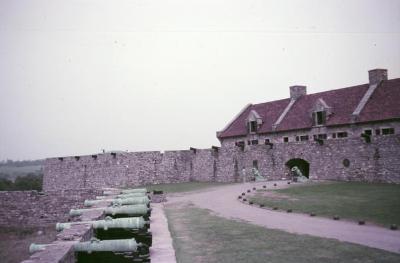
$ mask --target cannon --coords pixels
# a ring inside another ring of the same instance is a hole
[[[56,225],[56,229],[57,231],[61,231],[65,229],[67,229],[74,225],[85,224],[90,224],[92,225],[94,229],[104,229],[102,230],[115,229],[117,228],[122,229],[142,229],[149,225],[149,221],[145,221],[142,217],[135,217],[123,218],[113,219],[110,217],[106,217],[105,220],[91,221],[86,221],[66,223],[57,223]]]
[[[94,199],[98,200],[109,199],[109,196],[96,196],[96,198]]]
[[[137,205],[116,206],[110,207],[93,208],[85,209],[71,209],[69,213],[70,216],[79,216],[83,214],[84,212],[89,211],[95,211],[97,210],[104,211],[106,215],[114,215],[112,216],[119,215],[140,216],[142,216],[148,214],[151,210],[151,208],[148,208],[147,205],[143,204],[139,204]]]
[[[137,188],[135,189],[127,189],[119,191],[120,190],[107,190],[103,191],[103,195],[110,195],[123,194],[140,193],[147,193],[147,189],[145,188]]]
[[[126,189],[121,191],[121,194],[125,194],[138,193],[147,193],[147,189],[145,188],[138,188],[136,189]]]
[[[111,198],[107,199],[93,200],[85,200],[84,202],[84,206],[86,207],[90,207],[97,204],[105,202],[111,202],[115,199],[110,199]]]
[[[137,193],[121,194],[118,195],[114,198],[123,198],[138,197],[145,196],[148,194],[145,192],[139,192]],[[101,200],[108,199],[111,197],[107,196],[96,196],[96,200]]]
[[[90,253],[95,251],[104,252],[137,252],[139,247],[144,246],[140,243],[137,243],[134,238],[130,239],[107,240],[101,241],[95,238],[90,239],[92,240],[86,242],[82,242],[74,244],[74,248],[75,252],[85,252]]]
[[[103,191],[103,195],[107,196],[110,195],[115,195],[119,193],[120,192],[112,191]]]
[[[141,195],[143,196],[139,196],[127,198],[108,199],[94,200],[85,200],[84,202],[84,206],[89,207],[90,207],[96,204],[108,201],[108,202],[112,202],[114,204],[127,205],[144,204],[148,204],[150,203],[150,199],[145,195]]]
[[[121,198],[122,199],[136,197],[148,196],[146,192],[137,192],[139,193],[135,193],[123,194],[117,195],[117,198]]]
[[[49,244],[41,244],[31,243],[29,247],[29,253],[34,253],[36,252],[45,250],[47,246],[51,245]]]
[[[300,169],[296,166],[295,166],[291,168],[291,172],[292,172],[294,181],[304,182],[308,181],[308,178],[303,175]]]
[[[150,199],[146,196],[141,196],[143,197],[135,197],[120,199],[116,199],[112,201],[112,204],[121,205],[131,205],[142,204],[146,204],[146,205],[150,203]]]
[[[150,262],[149,257],[149,250],[148,246],[137,242],[134,238],[128,239],[102,240],[94,238],[90,239],[92,240],[86,242],[82,242],[74,244],[74,250],[77,254],[77,262],[97,262],[95,263],[104,262]]]

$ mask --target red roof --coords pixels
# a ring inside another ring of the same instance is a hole
[[[326,122],[326,126],[332,126],[352,123],[352,114],[368,89],[369,84],[362,85],[306,95],[299,98],[293,105],[281,122],[276,128],[276,132],[291,130],[304,129],[308,129],[312,128],[313,124],[311,116],[312,110],[319,99],[322,99],[332,110],[333,114],[329,116]],[[400,118],[400,78],[384,81],[378,86],[370,98],[361,112],[356,122],[366,122],[383,120]],[[272,126],[278,119],[290,101],[290,98],[281,100],[252,105],[241,114],[223,131],[219,134],[218,138],[242,136],[247,135],[247,131],[246,120],[251,110],[255,110],[261,117],[263,121],[263,125],[259,128],[258,133],[264,133],[273,132]]]
[[[400,117],[400,78],[398,78],[382,82],[380,87],[376,89],[360,114],[358,121],[361,122],[375,121],[391,119],[398,118]]]

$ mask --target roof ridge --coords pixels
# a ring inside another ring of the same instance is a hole
[[[327,121],[326,126],[349,124],[354,123],[352,119],[352,114],[370,87],[370,83],[364,83],[347,87],[319,92],[304,95],[297,99],[283,117],[283,115],[290,101],[290,97],[251,105],[250,110],[256,110],[258,114],[262,117],[263,123],[258,132],[262,133],[271,132],[279,132],[287,130],[294,130],[308,128],[312,128],[312,119],[309,114],[313,103],[320,98],[330,107],[336,108],[335,113]],[[400,107],[397,102],[400,97],[398,90],[400,87],[400,77],[387,80],[383,80],[380,84],[382,89],[378,88],[371,97],[360,113],[360,119],[355,122],[375,121],[400,117],[399,113]],[[240,113],[230,122],[228,127],[217,135],[218,138],[241,136],[247,136],[244,118]],[[371,112],[371,107],[381,111],[380,113]],[[363,113],[368,111],[368,116]],[[275,123],[276,131],[273,127]],[[388,92],[393,94],[389,96]],[[373,102],[373,106],[369,106]]]

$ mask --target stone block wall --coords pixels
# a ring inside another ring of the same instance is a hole
[[[69,210],[72,208],[82,208],[85,199],[93,199],[96,195],[100,195],[102,192],[94,189],[65,189],[67,190],[53,191],[49,191],[45,193],[34,191],[0,191],[0,226],[12,227],[31,226],[42,226],[68,220],[69,216]]]
[[[385,136],[373,136],[371,143],[367,143],[363,138],[357,137],[338,139],[324,140],[323,146],[314,141],[279,143],[275,143],[272,148],[268,145],[246,145],[243,149],[234,145],[235,138],[225,140],[220,148],[186,150],[182,151],[117,153],[114,155],[109,153],[90,156],[66,157],[61,160],[57,158],[47,159],[44,170],[44,183],[43,188],[45,192],[65,189],[115,187],[134,186],[149,184],[172,183],[195,181],[239,182],[243,180],[242,173],[244,167],[250,180],[253,161],[257,161],[259,172],[268,179],[280,179],[288,176],[290,171],[287,162],[292,159],[302,159],[309,163],[310,169],[310,177],[316,179],[341,180],[352,180],[400,183],[400,135],[387,135]],[[350,162],[348,168],[342,163],[346,159]]]
[[[118,187],[165,183],[174,183],[194,181],[213,181],[217,180],[217,156],[213,149],[197,150],[192,150],[157,152],[129,152],[117,153],[114,155],[110,153],[87,156],[56,158],[47,159],[44,169],[44,174],[43,187],[44,191],[52,191],[60,189],[89,188],[99,189],[103,187]]]
[[[253,165],[253,161],[256,160],[261,174],[269,179],[278,179],[289,176],[289,167],[285,164],[292,159],[302,159],[308,162],[310,166],[309,178],[328,180],[350,180],[376,182],[400,183],[400,135],[390,135],[386,136],[374,136],[371,143],[366,143],[363,138],[355,138],[331,140],[325,140],[322,146],[315,142],[297,142],[274,144],[273,149],[266,145],[254,145],[246,146],[242,154],[243,158],[238,158],[240,167],[245,167],[247,171],[250,171]],[[346,158],[349,162],[348,168],[343,164]]]

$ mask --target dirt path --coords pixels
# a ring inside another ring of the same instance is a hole
[[[257,207],[244,204],[238,201],[237,196],[248,189],[255,187],[261,188],[263,185],[267,185],[267,189],[288,187],[286,181],[280,181],[278,182],[256,183],[236,184],[198,191],[194,193],[176,194],[168,198],[168,202],[190,202],[201,208],[209,209],[217,214],[226,218],[243,220],[251,223],[273,229],[278,229],[297,234],[306,234],[321,237],[331,238],[381,249],[397,253],[400,253],[400,231],[394,231],[380,227],[367,225],[360,226],[353,222],[339,221],[335,221],[331,219],[316,217],[311,217],[307,215],[293,213],[279,212],[263,209]],[[277,183],[277,187],[272,186]]]

